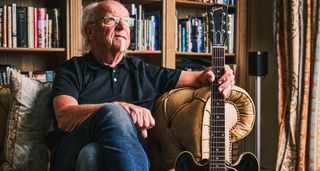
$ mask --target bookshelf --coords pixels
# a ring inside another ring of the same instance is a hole
[[[0,47],[0,64],[13,64],[17,66],[21,71],[34,71],[53,70],[62,62],[69,58],[70,54],[69,41],[69,15],[70,9],[68,0],[58,0],[54,1],[36,0],[2,0],[0,3],[0,7],[7,6],[11,6],[15,3],[17,8],[23,7],[46,8],[47,10],[51,9],[56,8],[60,9],[61,13],[60,21],[61,23],[60,30],[62,34],[61,41],[62,44],[57,48],[50,48],[46,47],[42,48],[20,47],[19,46],[15,47]],[[2,23],[2,31],[4,26]],[[26,30],[26,34],[28,34],[28,30]],[[28,41],[30,38],[28,36]]]
[[[15,64],[23,71],[53,69],[61,63],[73,56],[80,56],[84,53],[82,49],[80,28],[80,24],[82,7],[96,0],[58,0],[54,1],[36,0],[5,0],[0,2],[0,6],[7,5],[14,3],[18,6],[29,6],[51,8],[60,8],[62,12],[62,33],[63,31],[62,39],[63,45],[59,48],[6,48],[0,47],[0,64]],[[120,1],[125,4],[140,4],[146,9],[151,10],[159,10],[160,22],[160,34],[161,39],[159,49],[154,51],[142,50],[129,50],[128,54],[140,57],[145,60],[154,64],[176,69],[176,62],[180,59],[191,57],[208,58],[212,55],[207,52],[185,52],[177,51],[175,42],[173,39],[176,35],[176,13],[178,9],[180,17],[191,15],[196,15],[204,12],[206,7],[210,6],[212,3],[199,2],[188,0],[141,0],[137,1],[129,0]],[[246,55],[248,50],[247,41],[247,0],[236,1],[236,5],[228,5],[228,10],[235,14],[235,32],[234,37],[235,41],[234,46],[235,51],[231,53],[226,53],[226,61],[241,67],[236,67],[236,83],[242,87],[246,87],[247,76],[237,74],[240,73],[247,73],[247,62]]]

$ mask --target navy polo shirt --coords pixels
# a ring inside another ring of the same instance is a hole
[[[128,57],[124,57],[114,69],[106,66],[100,63],[90,53],[80,57],[75,57],[62,64],[56,71],[56,75],[53,83],[52,98],[59,95],[68,95],[73,97],[77,100],[79,104],[92,104],[112,102],[117,101],[121,101],[130,103],[145,107],[151,110],[155,99],[165,92],[174,88],[179,78],[181,71],[179,70],[164,68],[145,63],[141,59]]]

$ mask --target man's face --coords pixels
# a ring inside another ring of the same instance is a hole
[[[96,23],[93,25],[92,44],[94,47],[99,48],[111,49],[111,51],[116,52],[123,50],[127,50],[130,44],[130,29],[128,25],[122,20],[118,23],[112,22],[113,18],[121,18],[121,19],[129,17],[128,11],[123,6],[119,4],[114,2],[114,3],[109,1],[109,3],[105,3],[101,5],[101,10],[98,14],[96,19]]]

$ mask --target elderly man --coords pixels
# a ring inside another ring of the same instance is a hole
[[[151,112],[154,100],[166,91],[179,87],[188,86],[196,88],[208,85],[214,81],[214,75],[210,68],[200,72],[190,72],[164,68],[147,64],[139,59],[125,57],[125,53],[130,43],[130,27],[133,23],[126,8],[117,1],[103,1],[91,4],[84,9],[82,24],[82,32],[85,44],[91,52],[79,58],[73,58],[65,62],[57,69],[52,92],[52,105],[55,115],[55,131],[49,135],[48,140],[54,141],[51,160],[51,169],[60,171],[67,170],[96,170],[129,171],[144,171],[149,169],[149,163],[147,155],[140,142],[139,135],[146,139],[148,130],[156,124]],[[234,82],[233,71],[226,65],[224,75],[218,80],[220,91],[224,94],[228,94]]]

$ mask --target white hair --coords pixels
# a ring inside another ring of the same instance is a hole
[[[93,2],[84,8],[83,11],[81,23],[81,31],[82,37],[83,49],[85,50],[89,50],[91,47],[89,40],[86,33],[86,27],[93,22],[95,21],[93,21],[96,17],[96,7],[102,2]]]

